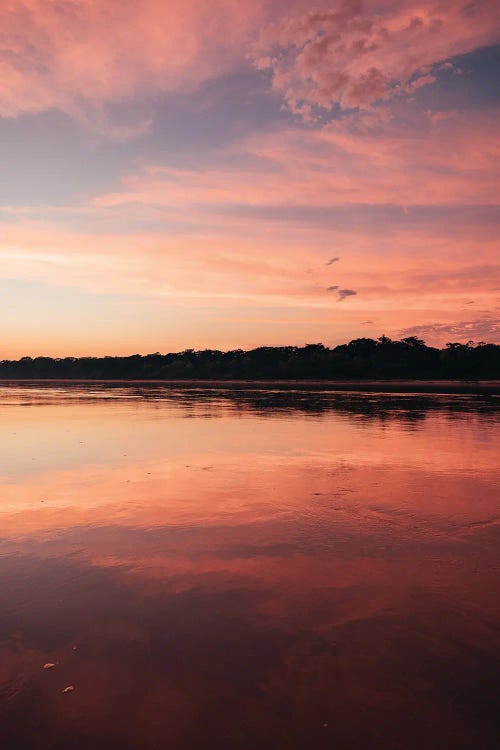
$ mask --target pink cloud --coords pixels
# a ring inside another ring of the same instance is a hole
[[[431,323],[412,326],[400,332],[402,336],[416,335],[420,337],[424,337],[429,342],[436,342],[440,344],[443,340],[464,342],[470,340],[477,342],[483,340],[489,343],[500,343],[500,325],[497,319],[490,316],[484,316],[475,319],[444,324],[442,323]]]
[[[234,0],[62,0],[4,0],[0,6],[0,116],[12,116],[56,107],[96,125],[105,120],[104,105],[154,93],[192,90],[207,79],[252,66],[273,71],[273,87],[282,95],[290,108],[311,119],[313,105],[329,107],[337,101],[344,107],[367,106],[398,91],[432,82],[429,75],[434,64],[498,40],[499,7],[488,0],[478,0],[474,4],[452,0],[385,0],[349,1],[332,11],[330,0],[319,0],[311,13],[308,0],[256,0],[244,3]],[[147,121],[136,126],[140,130],[147,127]]]
[[[5,0],[0,6],[0,116],[14,116],[28,112],[36,112],[55,107],[94,121],[103,117],[101,107],[103,103],[120,101],[151,92],[180,91],[195,87],[201,82],[242,64],[241,45],[248,32],[258,24],[262,11],[262,2],[242,4],[234,0],[175,0],[168,2],[153,0],[66,0],[51,3],[44,0]]]
[[[124,205],[162,206],[169,210],[221,212],[230,215],[230,206],[276,207],[281,205],[328,207],[349,203],[398,205],[406,208],[416,205],[496,204],[500,153],[495,112],[463,115],[452,113],[445,117],[421,115],[409,127],[382,109],[376,119],[371,113],[354,115],[335,122],[320,130],[290,130],[250,137],[230,150],[220,152],[219,167],[207,169],[183,169],[151,165],[126,178],[120,190],[96,198],[95,203],[103,208]],[[244,157],[237,170],[228,165],[235,152]]]
[[[466,53],[478,47],[494,43],[499,40],[500,10],[498,5],[487,0],[479,0],[473,4],[465,2],[428,0],[395,0],[382,3],[369,0],[365,2],[345,2],[337,7],[279,18],[262,30],[253,49],[257,67],[272,70],[274,88],[282,94],[291,110],[300,113],[307,107],[314,105],[328,109],[338,102],[343,108],[368,107],[378,101],[432,82],[434,78],[429,75],[432,66],[452,56]]]
[[[386,312],[404,309],[462,310],[466,300],[473,298],[482,310],[495,305],[498,276],[494,263],[494,242],[478,233],[471,239],[465,231],[462,239],[433,236],[432,230],[394,229],[382,239],[369,229],[344,230],[273,226],[264,220],[260,227],[251,219],[236,224],[219,225],[209,233],[200,229],[181,233],[93,235],[66,231],[49,224],[5,224],[0,245],[0,279],[21,278],[80,288],[91,292],[124,294],[184,305],[207,303],[224,306],[230,302],[253,306],[291,306],[328,309],[338,292],[348,305],[371,315],[381,306]],[[342,262],[325,269],[325,261],[332,244],[342,248]]]

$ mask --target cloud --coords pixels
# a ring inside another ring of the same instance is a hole
[[[143,352],[145,344],[154,352],[155,337],[167,334],[179,349],[189,346],[232,347],[314,339],[336,344],[360,335],[360,320],[376,320],[378,329],[395,339],[404,327],[410,335],[422,335],[413,326],[427,326],[422,337],[440,344],[461,337],[452,330],[464,320],[464,301],[473,293],[477,306],[476,319],[493,319],[497,285],[491,262],[495,245],[494,239],[462,231],[455,237],[436,236],[433,229],[385,229],[383,240],[369,226],[337,230],[258,222],[254,218],[215,225],[209,216],[207,225],[176,227],[169,222],[160,232],[127,231],[127,215],[134,209],[129,206],[112,217],[113,231],[90,233],[92,213],[84,214],[81,228],[63,231],[57,224],[34,222],[22,218],[3,221],[0,239],[0,277],[8,288],[11,279],[36,282],[48,288],[45,299],[58,297],[58,289],[75,290],[67,296],[67,315],[50,318],[48,303],[30,292],[14,302],[0,294],[0,306],[5,324],[4,349],[22,355],[31,347],[41,354],[40,344],[54,337],[53,353],[77,353],[76,328],[89,354],[98,337],[101,351]],[[322,262],[332,242],[344,249],[339,288],[327,293]],[[85,305],[83,317],[78,292],[118,296],[129,313],[110,309],[104,325],[99,322],[101,307]],[[467,330],[464,339],[491,339],[484,326],[482,332]],[[82,330],[81,321],[95,316],[95,329]],[[355,304],[340,298],[338,294],[358,291]],[[314,275],[303,274],[309,263]]]
[[[353,290],[349,289],[339,289],[338,294],[338,301],[341,302],[345,299],[351,296],[357,295],[357,292]]]
[[[202,82],[243,70],[270,70],[273,88],[283,97],[288,107],[310,121],[314,119],[314,107],[329,108],[338,102],[343,108],[370,107],[373,103],[433,82],[433,65],[452,65],[448,58],[496,42],[500,10],[491,0],[471,2],[448,0],[385,0],[349,0],[332,11],[331,0],[317,0],[314,12],[307,0],[253,0],[244,4],[235,0],[102,0],[57,0],[4,0],[0,5],[0,116],[10,117],[57,108],[75,117],[114,131],[108,120],[107,104],[152,98],[161,93],[195,91]],[[118,126],[118,138],[145,127],[146,121]]]
[[[400,332],[401,336],[408,336],[415,335],[429,338],[433,340],[445,341],[455,341],[458,339],[464,342],[471,340],[479,341],[484,340],[490,343],[500,343],[500,325],[497,319],[489,316],[485,316],[471,320],[458,322],[449,324],[435,323],[412,326],[404,329]]]
[[[337,301],[340,302],[351,296],[357,295],[356,291],[349,289],[339,289],[339,285],[334,285],[326,288],[326,292],[337,292]]]
[[[274,238],[267,232],[265,253],[256,254],[254,237],[238,236],[238,230],[210,235],[186,230],[178,233],[133,233],[94,235],[60,230],[54,226],[32,223],[30,227],[5,222],[0,241],[0,279],[16,278],[78,288],[98,293],[126,294],[137,297],[143,296],[190,305],[196,300],[198,304],[227,304],[229,300],[246,300],[248,304],[266,304],[272,306],[290,303],[319,308],[328,306],[326,299],[318,298],[318,281],[304,282],[303,263],[312,256],[310,241]]]
[[[481,0],[471,3],[449,0],[438,3],[433,0],[390,0],[382,4],[374,1],[349,0],[337,7],[279,18],[263,29],[254,48],[256,66],[271,71],[274,89],[282,94],[289,109],[310,119],[312,106],[330,110],[337,103],[344,109],[356,107],[369,108],[376,102],[413,91],[436,80],[431,74],[433,64],[441,65],[449,58],[498,41],[500,9],[488,0]]]
[[[5,150],[17,137],[34,177],[43,188],[31,206],[14,158],[5,182],[27,205],[1,207],[0,280],[18,279],[106,295],[127,295],[127,300],[150,300],[183,313],[202,318],[210,305],[228,318],[226,341],[236,345],[284,331],[286,323],[304,321],[292,333],[305,339],[334,322],[340,340],[358,335],[361,318],[372,319],[392,337],[396,326],[453,326],[471,311],[463,302],[474,297],[476,318],[484,320],[495,305],[493,261],[498,235],[498,112],[486,105],[452,112],[442,99],[424,111],[406,95],[456,75],[454,56],[491,42],[498,10],[492,3],[443,0],[352,0],[344,5],[318,0],[311,14],[309,0],[181,0],[56,0],[4,0],[0,5],[0,116],[21,119],[6,126]],[[177,148],[179,131],[190,131],[193,142],[208,110],[207,128],[218,132],[192,150]],[[23,117],[56,108],[114,139],[111,145],[59,112],[37,117]],[[78,177],[61,157],[64,149],[80,156],[84,176]],[[163,130],[173,98],[187,109]],[[251,318],[245,336],[237,326],[235,311]],[[45,205],[57,185],[65,205]],[[283,102],[308,123],[278,113]],[[325,273],[341,256],[329,257],[333,248],[343,255],[335,274]],[[25,315],[36,306],[28,293],[21,305]],[[318,116],[318,109],[334,107],[335,119]],[[275,92],[265,102],[262,93],[271,80]],[[357,294],[356,304],[333,305]],[[255,320],[275,321],[264,330]],[[236,86],[244,90],[240,99],[232,96]],[[74,187],[64,193],[68,173]]]
[[[193,90],[203,81],[239,68],[244,62],[243,43],[250,29],[258,27],[267,3],[260,0],[244,4],[228,0],[171,0],[167,3],[153,0],[65,0],[4,0],[0,5],[0,77],[2,84],[0,95],[0,116],[12,117],[21,114],[59,108],[74,116],[95,120],[104,116],[104,105],[164,92]]]
[[[353,114],[320,130],[286,129],[249,136],[220,150],[212,156],[212,164],[182,168],[159,164],[146,165],[124,178],[121,186],[113,192],[96,197],[95,204],[110,207],[130,205],[164,206],[176,211],[181,206],[233,215],[245,208],[287,210],[292,220],[300,219],[300,209],[310,206],[328,208],[358,204],[390,205],[394,211],[398,206],[401,220],[421,222],[420,214],[412,214],[414,207],[420,212],[423,206],[432,206],[433,211],[442,206],[496,205],[500,146],[497,136],[497,113],[493,109],[463,114],[455,113],[438,121],[427,113],[410,112],[411,124],[403,117],[388,116],[388,121],[362,114]],[[333,222],[343,219],[332,214]],[[342,216],[350,215],[346,208]]]
[[[407,83],[404,88],[405,93],[409,93],[410,94],[423,87],[431,84],[436,82],[437,78],[433,75],[428,74],[419,77]]]

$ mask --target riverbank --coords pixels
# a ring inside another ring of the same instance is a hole
[[[379,379],[373,380],[366,379],[360,380],[279,380],[275,379],[265,380],[179,379],[51,379],[11,379],[0,379],[0,385],[18,384],[39,386],[63,384],[69,386],[73,385],[92,384],[109,386],[138,385],[143,386],[150,385],[190,389],[246,389],[255,390],[275,388],[282,390],[306,390],[383,393],[485,394],[500,395],[500,380],[408,380],[404,379],[384,380]]]

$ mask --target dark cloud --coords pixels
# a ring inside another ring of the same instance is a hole
[[[334,263],[339,261],[340,259],[339,255],[334,257],[333,257],[324,265],[328,266],[332,265]]]
[[[348,297],[356,295],[358,293],[354,290],[348,289],[340,289],[338,292],[338,301],[340,302],[347,298]]]

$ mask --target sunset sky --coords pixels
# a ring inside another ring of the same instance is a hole
[[[500,3],[490,0],[317,0],[13,0],[0,2],[0,357],[129,354],[197,348],[229,348],[321,342],[331,346],[359,336],[417,335],[434,344],[473,339],[499,342],[498,316]]]

